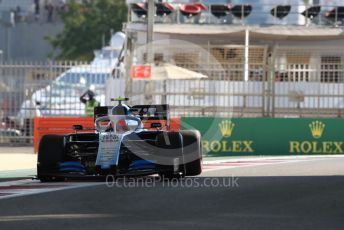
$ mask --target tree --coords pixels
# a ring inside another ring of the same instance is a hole
[[[68,3],[68,11],[60,13],[60,15],[64,23],[64,27],[63,31],[54,37],[47,37],[47,39],[53,47],[54,51],[50,55],[52,58],[72,60],[84,60],[88,61],[92,59],[94,50],[101,48],[104,35],[107,42],[111,37],[110,30],[117,31],[122,30],[122,24],[127,18],[127,8],[124,0],[96,0],[88,1],[85,3],[80,3],[80,1],[73,0]]]

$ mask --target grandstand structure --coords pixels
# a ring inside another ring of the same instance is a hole
[[[155,1],[154,32],[154,43],[152,49],[155,64],[168,62],[187,69],[207,75],[208,79],[179,81],[168,80],[167,88],[161,90],[160,83],[154,81],[149,91],[155,101],[167,96],[167,102],[172,105],[174,114],[227,116],[248,117],[270,116],[275,117],[340,117],[344,115],[344,7],[334,2],[330,5],[331,1],[287,1],[270,1],[266,0],[254,1],[234,1],[208,0],[200,1],[170,0],[168,1]],[[147,65],[147,51],[140,50],[147,42],[147,28],[148,6],[147,1],[127,0],[130,21],[125,25],[128,36],[127,65]],[[147,82],[128,80],[127,92],[129,96],[146,95]],[[142,96],[139,100],[143,102],[148,98]],[[130,76],[129,68],[126,76]]]
[[[0,3],[0,15],[5,12],[13,12],[14,14],[18,13],[20,17],[20,20],[15,20],[18,22],[35,22],[39,21],[41,22],[45,21],[46,16],[47,14],[47,10],[45,9],[46,3],[49,1],[41,0],[38,1],[39,5],[39,15],[34,15],[36,14],[35,9],[35,1],[33,0],[1,0]],[[61,4],[59,0],[48,0],[53,4],[54,8],[54,11],[57,11],[60,5]],[[58,17],[54,16],[54,21],[58,20]],[[1,16],[0,19],[1,21]]]
[[[48,22],[48,11],[44,8],[45,0],[39,0],[40,6],[38,14],[35,11],[35,5],[33,0],[0,0],[0,50],[4,51],[1,56],[1,60],[8,61],[46,60],[47,56],[53,49],[45,37],[50,36],[54,36],[62,31],[64,25],[57,12],[59,4],[59,0],[53,0],[52,3],[56,6],[52,18],[52,22]]]

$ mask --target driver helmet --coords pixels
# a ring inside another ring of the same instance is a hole
[[[128,106],[124,104],[120,104],[112,108],[111,113],[113,115],[130,115],[131,111],[130,113],[130,109],[129,106]]]
[[[128,106],[124,104],[120,103],[120,104],[112,108],[112,112],[111,110],[112,115],[130,115],[130,110],[129,106]],[[128,131],[129,129],[129,127],[126,121],[124,119],[122,120],[117,121],[116,128],[116,132],[122,133]]]

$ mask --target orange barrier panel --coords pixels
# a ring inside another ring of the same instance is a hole
[[[74,125],[79,124],[77,125],[81,125],[86,129],[94,129],[94,122],[93,117],[35,117],[34,122],[34,152],[37,153],[38,151],[39,142],[42,137],[43,136],[49,134],[58,134],[62,135],[64,134],[73,133],[74,131],[72,127]],[[86,130],[84,131],[88,131],[90,130]]]
[[[76,124],[81,125],[86,129],[94,129],[94,124],[93,117],[36,117],[34,120],[34,152],[37,153],[40,139],[45,135],[50,134],[57,134],[62,135],[75,132],[71,127]],[[170,130],[176,131],[180,130],[181,118],[170,118]],[[150,125],[153,121],[144,121],[144,128],[150,129]],[[165,121],[154,121],[156,122],[160,122],[164,127]],[[84,132],[88,132],[91,130],[84,130]],[[82,132],[81,130],[77,132]]]
[[[170,121],[170,130],[175,131],[179,131],[181,127],[181,118],[179,117],[174,117],[176,118],[171,118]]]

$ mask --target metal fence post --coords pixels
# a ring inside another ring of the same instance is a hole
[[[266,110],[267,108],[265,115],[269,117],[274,117],[275,113],[275,101],[274,88],[275,90],[274,83],[275,69],[276,47],[274,46],[271,51],[270,56],[268,59],[268,69],[267,84],[267,88],[265,89],[266,101]]]
[[[335,10],[335,23],[334,21],[336,27],[337,25],[338,27],[338,7],[336,7]]]
[[[152,45],[154,33],[153,29],[154,25],[155,5],[155,1],[153,0],[148,0],[147,24],[147,29],[146,48],[146,60],[148,64],[152,65],[154,61],[154,58],[153,45]],[[145,81],[145,93],[144,91],[145,99],[146,103],[151,104],[153,101],[153,97],[150,93],[151,88],[152,90],[152,84],[153,84],[150,80],[146,80],[148,81]]]
[[[271,59],[271,63],[270,80],[269,78],[270,85],[270,89],[269,89],[271,100],[271,105],[268,106],[271,107],[271,117],[275,117],[275,65],[277,48],[278,47],[274,46],[272,52]]]

